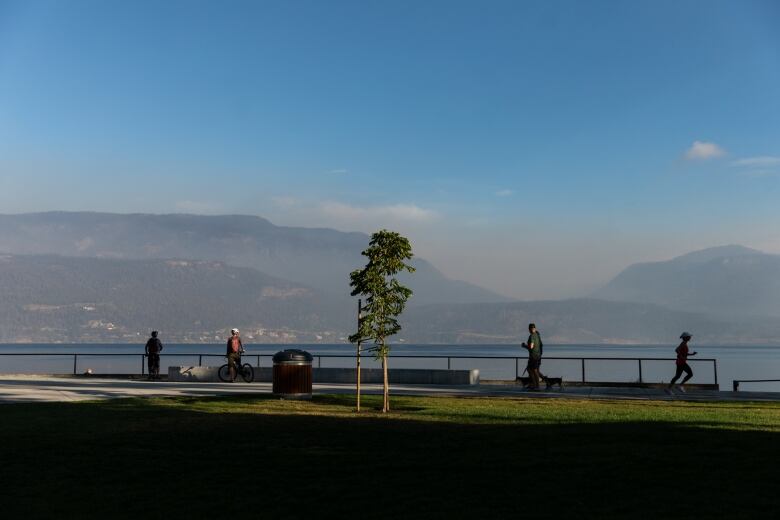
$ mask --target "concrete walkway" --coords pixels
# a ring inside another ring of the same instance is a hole
[[[132,397],[199,396],[212,396],[238,394],[271,394],[271,383],[191,383],[100,378],[96,377],[62,377],[39,375],[1,375],[0,380],[0,403],[29,402],[60,402]],[[780,393],[761,392],[691,391],[669,395],[658,389],[628,388],[570,387],[563,390],[528,392],[514,385],[452,386],[394,385],[391,389],[391,394],[402,395],[492,397],[503,397],[537,399],[548,398],[595,399],[717,401],[780,401]],[[314,394],[354,393],[354,386],[343,384],[318,384],[314,386]],[[381,385],[362,385],[365,394],[381,394]]]

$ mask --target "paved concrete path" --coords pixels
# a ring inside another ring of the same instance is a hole
[[[144,380],[23,375],[2,375],[0,379],[0,403],[27,402],[59,402],[131,397],[194,396],[209,396],[239,394],[271,394],[271,383],[209,383],[153,382]],[[514,385],[488,385],[448,387],[428,385],[395,385],[390,389],[393,395],[424,395],[527,398],[531,399],[552,398],[650,400],[735,401],[780,401],[780,393],[758,392],[690,391],[684,394],[677,392],[670,395],[659,389],[626,388],[570,387],[563,390],[528,392]],[[354,386],[342,384],[318,384],[314,386],[314,393],[354,393]],[[364,392],[368,394],[381,393],[381,385],[363,385]]]

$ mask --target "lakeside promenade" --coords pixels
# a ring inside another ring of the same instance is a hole
[[[192,383],[97,377],[70,377],[39,375],[1,375],[0,380],[0,403],[39,402],[69,402],[118,398],[145,397],[191,397],[245,395],[267,395],[271,393],[271,383]],[[670,395],[657,388],[603,387],[568,387],[563,390],[553,389],[548,391],[530,392],[514,385],[499,385],[482,384],[471,386],[393,385],[390,394],[399,395],[519,398],[532,399],[600,399],[682,401],[775,401],[780,401],[780,392],[739,392],[690,389],[685,393],[676,392]],[[314,394],[354,394],[354,384],[314,384]],[[383,386],[367,384],[362,386],[363,394],[381,394]]]

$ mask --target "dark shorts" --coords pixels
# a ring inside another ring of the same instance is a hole
[[[539,369],[541,364],[541,358],[534,358],[532,357],[528,359],[527,370]]]
[[[228,364],[230,368],[234,368],[238,366],[240,366],[240,361],[241,359],[239,354],[237,353],[231,353],[227,355],[228,359]]]

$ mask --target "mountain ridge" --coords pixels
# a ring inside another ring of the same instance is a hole
[[[294,281],[343,297],[349,293],[349,273],[366,262],[360,253],[368,246],[369,235],[358,232],[344,232],[331,229],[277,226],[263,217],[240,215],[209,216],[185,214],[125,214],[90,212],[47,212],[0,216],[0,252],[12,254],[57,254],[69,256],[136,259],[185,258],[222,261],[240,267],[250,267],[273,276]],[[412,262],[419,272],[413,276],[418,288],[414,303],[511,301],[511,299],[470,283],[448,278],[426,260],[415,256]],[[405,274],[401,279],[407,281],[413,279]]]
[[[355,327],[354,298],[340,298],[297,283],[270,276],[251,268],[241,268],[214,261],[177,259],[151,260],[100,259],[47,255],[0,255],[0,342],[88,342],[129,343],[145,337],[150,329],[162,330],[169,342],[220,343],[231,326],[241,327],[249,341],[257,343],[343,343]],[[675,311],[657,305],[584,299],[460,304],[430,304],[409,306],[400,318],[403,329],[394,341],[414,343],[454,343],[467,344],[518,343],[525,339],[527,323],[538,322],[548,344],[638,344],[669,343],[684,329],[693,331],[699,341],[714,344],[780,344],[780,324],[776,319],[724,320],[700,313]]]
[[[590,295],[596,298],[613,301],[653,303],[677,310],[708,313],[719,316],[757,316],[780,317],[780,255],[774,255],[741,246],[722,246],[693,252],[664,261],[633,264],[625,269],[604,286]]]

